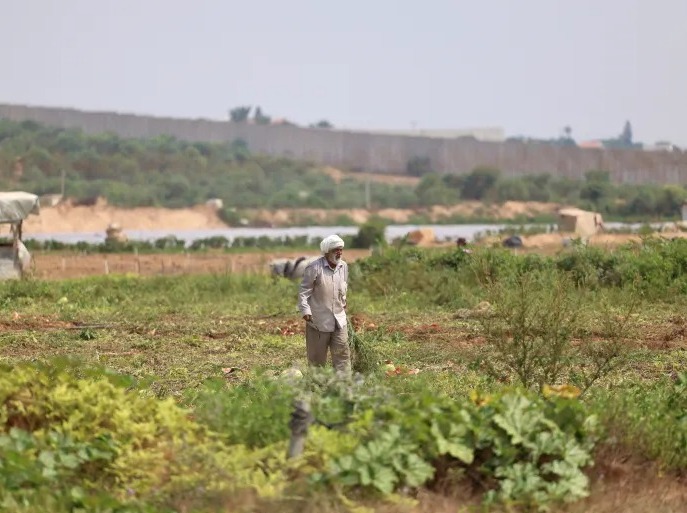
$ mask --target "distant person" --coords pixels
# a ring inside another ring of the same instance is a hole
[[[471,251],[467,246],[467,242],[465,238],[463,237],[459,237],[456,242],[457,247],[460,248],[463,252],[468,254],[472,253],[472,249]]]
[[[338,235],[331,235],[322,240],[320,247],[323,256],[312,262],[306,267],[300,287],[298,302],[298,308],[306,324],[306,351],[309,364],[313,366],[325,366],[328,352],[331,351],[333,365],[337,372],[350,372],[351,360],[348,342],[346,309],[347,299],[348,266],[342,259],[344,242]]]
[[[604,225],[603,227],[603,222],[599,216],[595,214],[594,217],[594,222],[595,228],[597,232],[603,231]]]

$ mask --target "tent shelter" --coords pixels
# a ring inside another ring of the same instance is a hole
[[[581,237],[589,237],[598,233],[603,229],[603,222],[601,214],[576,208],[565,208],[558,211],[558,222],[559,232],[572,233]]]
[[[22,192],[0,192],[0,238],[0,275],[0,279],[20,278],[28,268],[30,261],[30,255],[22,241],[22,221],[31,214],[38,214],[40,209],[38,196],[30,193]],[[9,227],[9,238],[3,237],[4,227]]]

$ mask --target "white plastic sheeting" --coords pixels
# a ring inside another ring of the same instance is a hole
[[[16,223],[25,219],[31,214],[38,214],[40,210],[39,199],[37,195],[25,192],[15,191],[17,192],[0,192],[0,223]]]

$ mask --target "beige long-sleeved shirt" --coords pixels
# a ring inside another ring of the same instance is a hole
[[[331,269],[324,256],[311,263],[306,267],[299,291],[298,308],[302,316],[312,315],[311,325],[319,331],[326,332],[333,332],[337,327],[342,328],[347,327],[347,320],[345,312],[348,274],[348,265],[342,260],[338,262],[336,268]]]

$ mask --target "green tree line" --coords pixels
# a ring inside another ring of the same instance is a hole
[[[596,170],[587,171],[583,180],[578,180],[546,174],[529,175],[516,178],[504,176],[498,169],[478,168],[466,175],[441,174],[430,172],[424,174],[416,190],[421,205],[452,204],[465,200],[477,200],[496,203],[507,201],[532,201],[564,203],[600,212],[614,218],[629,219],[659,219],[674,218],[680,215],[683,202],[687,199],[687,189],[681,185],[616,185],[612,183],[608,172]]]
[[[51,128],[28,121],[19,123],[0,119],[0,186],[5,190],[24,189],[38,194],[59,193],[61,189],[61,173],[65,173],[65,195],[78,198],[106,197],[111,204],[125,207],[146,206],[183,207],[195,205],[212,198],[221,198],[227,208],[244,208],[255,207],[278,208],[306,207],[317,208],[361,208],[365,206],[365,184],[358,180],[344,179],[338,183],[309,163],[252,154],[241,140],[225,143],[187,142],[164,136],[148,139],[126,139],[110,133],[90,136],[79,131]],[[371,192],[371,200],[377,207],[412,206],[417,202],[412,187],[377,184]]]
[[[23,189],[39,194],[60,193],[62,172],[65,176],[66,195],[77,198],[106,197],[111,204],[125,207],[146,206],[183,207],[195,205],[212,198],[224,200],[227,218],[232,218],[231,209],[252,208],[363,208],[367,205],[366,183],[350,178],[337,182],[310,163],[253,154],[241,140],[224,143],[186,142],[167,136],[145,139],[123,138],[111,133],[87,135],[78,130],[47,127],[31,121],[19,122],[0,120],[0,186],[5,190]],[[678,185],[613,185],[607,172],[590,170],[582,181],[546,174],[513,178],[497,169],[479,168],[466,175],[433,173],[430,159],[416,158],[408,161],[408,173],[422,177],[417,186],[374,183],[370,188],[370,204],[377,208],[407,208],[456,203],[466,200],[478,200],[487,202],[520,201],[553,201],[595,210],[616,218],[676,218],[687,195],[685,187]]]

